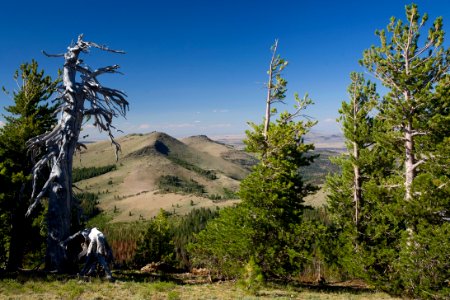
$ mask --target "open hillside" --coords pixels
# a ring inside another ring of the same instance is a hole
[[[154,132],[147,134],[131,134],[118,139],[122,149],[117,164],[113,147],[106,141],[88,144],[87,149],[81,152],[74,161],[74,169],[97,170],[106,166],[105,171],[74,183],[82,192],[97,194],[99,198],[99,206],[102,210],[115,212],[116,221],[130,220],[154,216],[160,208],[180,214],[184,214],[194,207],[230,205],[235,202],[234,192],[238,189],[239,183],[248,173],[252,165],[256,163],[256,159],[242,151],[227,145],[213,141],[205,136],[196,136],[187,138],[180,141],[164,133]]]
[[[118,139],[122,150],[116,163],[114,150],[109,141],[105,141],[87,144],[87,149],[78,154],[74,162],[75,170],[84,170],[80,176],[76,176],[78,172],[74,172],[74,180],[79,192],[97,195],[100,209],[107,212],[114,212],[114,221],[128,221],[153,217],[162,209],[182,215],[194,208],[233,205],[237,200],[235,194],[239,187],[240,181],[250,172],[251,167],[258,162],[254,157],[245,152],[225,143],[214,141],[203,135],[189,137],[179,140],[159,131],[146,134],[131,134]],[[305,180],[319,185],[323,184],[324,178],[327,173],[336,171],[328,159],[337,153],[329,150],[316,150],[320,155],[314,164],[302,170]],[[325,193],[321,190],[315,195],[309,196],[306,200],[307,204],[320,207],[325,201]]]

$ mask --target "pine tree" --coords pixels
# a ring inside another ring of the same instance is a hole
[[[380,110],[380,116],[393,129],[391,133],[391,142],[398,145],[404,166],[404,198],[408,201],[413,198],[413,181],[420,172],[420,166],[425,163],[430,156],[430,150],[420,142],[420,137],[428,135],[427,116],[432,105],[431,96],[436,85],[445,75],[449,68],[450,50],[443,47],[444,35],[442,18],[437,18],[429,29],[425,44],[420,46],[420,34],[428,19],[427,13],[421,19],[416,4],[406,6],[406,23],[393,17],[387,27],[387,35],[385,30],[376,31],[382,45],[378,47],[373,46],[365,52],[361,64],[377,77],[389,90],[388,94],[384,97]]]
[[[26,210],[31,193],[30,178],[32,163],[27,152],[26,141],[37,135],[42,134],[50,129],[56,121],[53,113],[55,108],[46,102],[53,94],[59,81],[53,81],[50,76],[45,76],[43,70],[39,71],[37,62],[32,59],[32,63],[25,63],[13,74],[19,88],[13,95],[14,105],[4,108],[9,114],[5,115],[6,123],[4,127],[0,128],[0,178],[2,213],[9,215],[8,226],[11,230],[6,230],[5,236],[9,236],[9,250],[8,269],[13,270],[22,266],[25,243],[34,237],[24,238],[31,234],[31,224],[29,219],[25,219]]]
[[[351,73],[351,83],[348,88],[349,102],[342,102],[339,119],[346,142],[346,152],[332,161],[340,167],[341,172],[327,177],[328,203],[334,222],[340,234],[340,241],[339,260],[343,269],[354,276],[361,276],[370,280],[376,280],[370,269],[384,268],[384,249],[379,249],[380,245],[391,250],[392,240],[386,240],[379,230],[388,230],[387,224],[391,221],[380,222],[379,217],[386,213],[380,209],[388,199],[385,194],[386,189],[379,187],[385,183],[385,177],[389,176],[394,166],[392,155],[382,146],[378,144],[379,132],[384,132],[384,124],[375,117],[375,109],[378,99],[375,84],[365,81],[363,74]]]
[[[202,230],[207,226],[208,222],[218,216],[219,212],[218,210],[212,210],[209,208],[203,208],[198,209],[194,209],[185,216],[182,217],[179,221],[174,227],[173,232],[172,242],[174,247],[175,256],[174,258],[179,267],[187,269],[191,266],[190,259],[188,252],[186,248],[188,244],[194,241],[194,235]]]
[[[150,221],[146,230],[141,236],[138,242],[135,259],[136,264],[141,267],[152,262],[169,262],[173,253],[173,245],[171,242],[172,237],[171,232],[171,226],[168,217],[169,217],[168,213],[162,209],[160,209],[159,213]]]
[[[377,103],[378,97],[375,86],[371,81],[366,83],[362,74],[352,73],[350,76],[352,81],[348,89],[350,100],[349,102],[342,102],[339,120],[340,121],[346,142],[347,152],[340,157],[335,159],[335,163],[341,167],[342,173],[328,178],[329,188],[332,194],[328,203],[335,213],[339,212],[338,222],[351,219],[357,232],[363,198],[362,195],[362,185],[367,167],[367,156],[369,156],[370,148],[374,143],[373,132],[373,119],[370,114]],[[351,210],[349,206],[353,206],[353,213],[345,219],[341,217]],[[341,210],[341,206],[347,206]],[[351,203],[348,202],[352,199]]]
[[[363,119],[356,122],[357,134],[367,136],[372,144],[359,154],[360,163],[355,163],[356,152],[352,148],[357,139],[348,126],[344,126],[344,133],[351,151],[348,156],[338,160],[342,168],[342,176],[329,177],[330,193],[330,208],[341,226],[342,264],[355,274],[364,278],[379,288],[395,294],[407,294],[413,297],[438,298],[448,295],[449,290],[445,283],[450,274],[448,270],[450,235],[448,224],[448,211],[450,206],[448,144],[450,118],[448,106],[449,88],[448,72],[450,51],[443,48],[442,18],[438,18],[428,32],[425,45],[419,48],[419,35],[427,20],[427,15],[420,18],[416,5],[406,6],[407,23],[392,18],[386,31],[377,31],[382,45],[367,50],[361,63],[388,88],[388,92],[376,108],[377,113],[368,124]],[[359,217],[355,218],[354,200],[356,183],[355,178],[358,173],[362,179],[359,212]],[[358,220],[356,231],[351,228],[349,220]],[[348,114],[350,106],[343,106],[341,113]],[[361,169],[355,173],[355,165]],[[370,133],[365,128],[371,128]]]
[[[303,182],[299,169],[310,164],[314,160],[315,156],[308,153],[314,149],[313,144],[304,144],[303,137],[316,122],[309,120],[296,120],[312,101],[306,96],[302,99],[295,95],[296,104],[294,113],[285,112],[278,114],[270,99],[285,99],[286,82],[281,76],[281,72],[288,63],[275,55],[276,45],[272,48],[274,52],[268,74],[276,74],[276,80],[279,84],[270,83],[274,79],[269,75],[268,91],[268,101],[266,101],[266,112],[270,112],[270,117],[279,114],[275,121],[268,120],[267,113],[262,125],[250,123],[252,130],[247,130],[246,150],[256,154],[260,161],[249,175],[241,183],[239,195],[242,200],[242,205],[248,209],[250,215],[248,221],[253,230],[252,241],[253,254],[255,261],[262,269],[265,276],[283,276],[290,273],[294,269],[299,269],[294,258],[297,249],[290,242],[296,225],[300,223],[302,214],[304,210],[304,197],[316,190],[314,186]]]
[[[303,233],[311,222],[302,224],[302,216],[305,210],[304,197],[316,191],[316,187],[304,182],[300,171],[302,167],[309,165],[317,157],[310,153],[315,147],[311,144],[304,143],[303,137],[315,123],[308,118],[297,120],[303,115],[303,111],[313,102],[306,96],[302,99],[295,95],[295,111],[278,113],[274,104],[285,99],[287,81],[281,76],[282,70],[287,66],[287,62],[275,53],[278,44],[275,42],[269,69],[268,96],[266,100],[266,115],[261,124],[248,123],[252,129],[247,131],[246,150],[256,155],[259,161],[252,171],[241,183],[239,194],[242,201],[237,207],[224,209],[217,218],[208,223],[205,229],[196,236],[196,242],[190,244],[189,251],[193,258],[194,264],[203,264],[211,268],[222,271],[225,275],[235,277],[243,272],[245,267],[257,265],[257,269],[261,271],[262,277],[286,277],[300,272],[313,246],[309,235]]]
[[[242,270],[252,253],[251,237],[253,234],[252,226],[248,226],[248,219],[249,211],[244,207],[239,205],[236,207],[227,207],[220,210],[219,216],[207,223],[205,229],[194,235],[194,241],[189,244],[187,248],[190,256],[192,265],[198,267],[205,267],[218,275],[230,278],[236,278],[241,275]]]

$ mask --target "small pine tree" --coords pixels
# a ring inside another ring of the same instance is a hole
[[[140,238],[138,242],[134,261],[136,265],[141,266],[141,267],[152,262],[170,262],[173,254],[173,246],[171,242],[172,237],[170,223],[168,218],[169,216],[167,212],[161,209],[157,216],[150,221],[147,229]]]
[[[194,240],[187,247],[192,266],[199,267],[206,267],[216,274],[228,278],[236,278],[240,276],[244,267],[252,253],[251,238],[253,234],[253,229],[247,225],[247,218],[250,212],[244,207],[240,205],[236,207],[228,207],[220,210],[218,217],[208,222],[205,229],[194,235]]]

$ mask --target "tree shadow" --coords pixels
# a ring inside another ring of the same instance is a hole
[[[30,281],[45,282],[59,281],[78,280],[88,282],[98,280],[107,282],[109,280],[102,274],[98,274],[91,276],[80,276],[76,274],[70,274],[46,271],[42,270],[30,270],[4,271],[0,270],[0,280],[11,279],[9,280],[14,280],[22,284]],[[156,273],[142,273],[137,271],[117,270],[113,270],[113,277],[115,281],[126,282],[151,283],[152,282],[171,282],[177,284],[184,284],[184,282],[172,274],[160,272]]]
[[[320,284],[316,283],[294,282],[289,282],[288,284],[280,282],[275,282],[275,285],[287,287],[288,286],[296,289],[303,290],[307,290],[315,292],[324,293],[348,293],[357,295],[362,294],[370,293],[374,293],[379,292],[373,289],[366,286],[348,281],[350,282],[326,283]]]

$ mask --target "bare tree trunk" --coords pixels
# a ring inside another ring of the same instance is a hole
[[[46,267],[51,270],[66,271],[66,266],[64,263],[64,249],[58,244],[70,235],[72,216],[73,201],[72,182],[72,174],[73,156],[77,147],[78,139],[83,119],[84,98],[82,93],[77,90],[75,80],[78,58],[81,49],[74,49],[65,54],[65,62],[63,72],[63,84],[65,88],[65,96],[72,110],[63,110],[60,122],[61,131],[64,135],[59,150],[59,156],[52,159],[53,169],[55,177],[49,192],[49,203],[47,219],[48,227],[48,239],[47,244]]]
[[[33,188],[32,197],[34,201],[30,206],[27,213],[28,216],[44,195],[48,192],[49,202],[47,220],[48,230],[46,264],[47,269],[63,272],[68,270],[64,250],[60,243],[70,235],[73,218],[72,212],[76,207],[72,190],[72,174],[73,156],[77,148],[81,146],[78,141],[84,117],[93,117],[95,126],[108,133],[112,143],[116,146],[116,159],[120,146],[115,141],[111,131],[113,118],[118,112],[123,116],[128,107],[128,103],[123,92],[113,89],[104,87],[97,81],[97,76],[106,73],[117,73],[117,65],[101,68],[93,71],[79,59],[80,52],[87,52],[91,46],[102,50],[119,53],[123,52],[109,49],[91,42],[82,41],[84,36],[80,35],[76,44],[70,47],[64,55],[49,55],[59,57],[64,56],[65,60],[63,71],[63,84],[60,91],[63,102],[59,109],[61,117],[57,126],[49,133],[43,134],[28,141],[29,148],[33,154],[39,153],[45,147],[46,155],[37,162],[33,169]],[[36,197],[36,183],[40,171],[47,163],[51,163],[51,172],[40,192]],[[80,73],[81,83],[76,82],[78,72]],[[85,102],[89,102],[91,108],[85,108]]]
[[[362,186],[361,179],[360,168],[358,164],[359,158],[359,152],[360,150],[357,142],[353,141],[353,157],[354,161],[352,165],[353,165],[354,175],[353,200],[355,207],[355,222],[356,228],[358,231],[359,213],[359,209],[361,201],[361,184]],[[356,97],[357,93],[356,89],[357,87],[355,84],[355,89],[353,92],[353,121],[354,119],[355,121],[360,110],[359,101],[360,100]],[[353,133],[355,137],[358,130],[358,124],[354,121],[353,122]]]
[[[408,122],[406,127],[404,136],[405,140],[404,147],[405,145],[405,153],[406,157],[405,160],[405,200],[409,201],[412,197],[412,193],[411,191],[412,187],[412,183],[416,175],[416,167],[415,165],[416,161],[414,153],[414,143],[412,131],[412,122]]]
[[[266,103],[265,117],[264,124],[263,136],[267,141],[267,136],[269,128],[271,112],[272,97],[273,81],[273,75],[274,63],[276,55],[276,52],[278,44],[278,40],[275,40],[275,42],[273,46],[273,53],[270,64],[268,74],[267,92]]]
[[[354,188],[353,199],[355,207],[355,223],[356,227],[358,227],[359,217],[359,208],[361,200],[361,180],[360,169],[358,165],[354,163],[353,165],[354,173]],[[353,148],[353,153],[355,161],[358,161],[359,157],[359,151],[358,146],[354,141],[353,145],[354,149]]]

